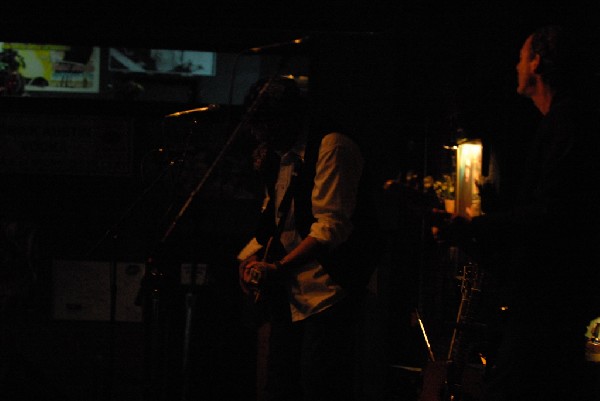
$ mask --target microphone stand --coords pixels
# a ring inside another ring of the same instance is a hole
[[[252,119],[264,99],[264,95],[277,74],[275,74],[264,84],[256,98],[235,128],[214,160],[198,183],[190,193],[180,209],[171,222],[158,242],[157,248],[162,252],[167,241],[197,195],[202,190],[217,167],[222,161],[232,145],[242,131]],[[160,328],[162,304],[160,297],[165,288],[164,282],[165,276],[160,270],[161,261],[155,256],[150,256],[147,264],[156,266],[149,269],[147,268],[144,280],[148,283],[146,293],[150,295],[150,304],[152,309],[148,312],[151,319],[150,325],[155,331]],[[194,289],[196,272],[192,266],[192,276],[189,291],[186,297],[186,317],[183,350],[183,361],[182,365],[183,375],[182,401],[187,401],[189,394],[189,353],[191,334],[191,323],[195,301]],[[151,350],[149,350],[153,371],[150,378],[153,387],[160,383],[160,370],[161,358],[160,341],[156,331],[151,334]],[[153,397],[159,396],[160,392],[155,389],[147,392]]]
[[[90,258],[109,237],[111,238],[111,263],[109,276],[110,296],[109,334],[108,357],[108,363],[106,376],[106,393],[109,401],[113,398],[113,388],[115,353],[115,337],[116,315],[117,286],[118,230],[124,222],[147,196],[150,192],[162,179],[175,163],[175,161],[169,161],[168,165],[159,174],[142,193],[126,210],[115,224],[113,224],[88,252],[86,257]]]
[[[186,313],[183,349],[182,366],[182,376],[183,380],[182,389],[182,400],[186,400],[190,399],[189,388],[189,384],[191,379],[190,372],[191,374],[190,367],[189,353],[191,342],[191,338],[192,332],[191,328],[194,316],[194,313],[197,296],[196,288],[196,280],[198,267],[197,263],[192,263],[190,274],[190,282],[186,294],[185,299]]]

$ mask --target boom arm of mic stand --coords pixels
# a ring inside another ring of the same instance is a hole
[[[209,167],[195,188],[191,192],[175,217],[168,227],[160,240],[160,244],[164,244],[171,234],[179,221],[183,216],[189,207],[194,198],[202,189],[207,181],[211,176],[214,170],[223,159],[229,149],[241,131],[252,118],[262,102],[264,94],[275,77],[271,77],[261,89],[257,97],[243,118],[238,124],[213,162]]]
[[[143,192],[128,208],[123,214],[121,218],[110,228],[106,232],[88,252],[88,257],[91,257],[95,251],[99,248],[106,239],[110,236],[114,237],[117,230],[120,226],[137,206],[139,204],[145,199],[147,195],[166,174],[175,163],[174,161],[170,161],[169,163],[153,181],[145,188]]]

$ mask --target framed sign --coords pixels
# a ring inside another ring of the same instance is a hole
[[[184,50],[158,49],[116,48],[109,48],[109,56],[108,69],[112,72],[151,74],[162,74],[184,76],[214,76],[216,73],[216,54],[211,52]]]
[[[457,155],[457,163],[456,206],[456,213],[461,216],[466,217],[474,217],[481,215],[481,203],[478,186],[482,183],[482,153],[483,147],[480,140],[468,140],[458,144]]]
[[[100,47],[82,47],[53,44],[15,43],[1,42],[3,54],[10,55],[18,69],[18,73],[23,77],[26,92],[45,92],[90,93],[98,93],[100,86]]]

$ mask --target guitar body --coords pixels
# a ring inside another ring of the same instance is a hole
[[[422,389],[419,397],[419,401],[447,401],[447,387],[448,363],[447,361],[429,361],[423,370],[423,374],[422,381],[423,379]]]

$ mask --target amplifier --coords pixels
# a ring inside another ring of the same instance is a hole
[[[52,260],[52,282],[53,318],[59,320],[75,320],[110,321],[111,279],[112,262],[102,261],[65,260]],[[138,322],[142,320],[142,307],[134,304],[140,288],[141,280],[144,274],[145,264],[136,262],[117,262],[116,269],[116,293],[115,320],[122,321]]]

